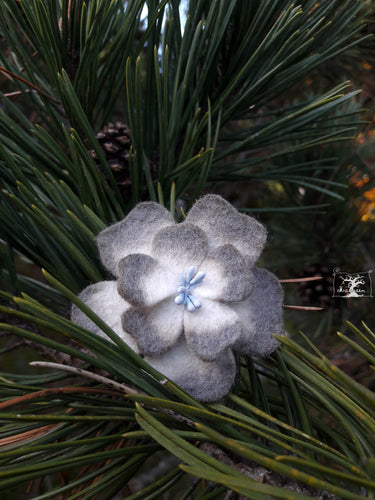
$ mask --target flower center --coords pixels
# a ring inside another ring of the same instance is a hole
[[[196,308],[201,308],[201,301],[194,297],[191,293],[196,286],[200,285],[205,277],[205,273],[201,271],[195,274],[195,267],[190,267],[186,274],[186,279],[183,273],[181,273],[181,286],[176,290],[180,293],[175,297],[175,302],[178,306],[182,304],[184,310],[185,304],[189,312],[194,312]]]

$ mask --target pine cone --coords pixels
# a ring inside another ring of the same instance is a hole
[[[130,130],[127,125],[119,121],[114,124],[109,123],[95,135],[98,141],[104,154],[121,194],[126,202],[131,199],[131,179],[129,165],[129,161],[130,149],[132,145],[132,140]],[[100,163],[95,152],[90,149],[90,153],[96,162],[104,178],[108,180],[108,176],[106,170]],[[148,160],[152,178],[156,176],[157,169],[154,163]]]
[[[320,280],[304,282],[299,285],[298,290],[302,300],[303,305],[309,306],[326,307],[332,306],[334,302],[333,293],[333,276],[332,271],[328,266],[317,263],[307,266],[299,275],[300,278],[319,276],[323,277]]]

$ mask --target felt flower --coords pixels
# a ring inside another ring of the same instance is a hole
[[[143,354],[149,363],[198,399],[204,401],[215,401],[227,393],[233,383],[236,370],[233,349],[252,356],[264,356],[272,352],[278,345],[272,334],[282,334],[282,290],[277,278],[266,270],[253,267],[266,242],[266,230],[258,221],[237,211],[219,195],[206,195],[196,202],[182,223],[176,223],[166,209],[153,202],[140,203],[120,222],[102,231],[97,238],[99,253],[104,265],[117,279],[91,285],[81,293],[81,299],[113,328],[115,332],[137,352]],[[100,335],[100,331],[78,308],[72,307],[72,320]]]

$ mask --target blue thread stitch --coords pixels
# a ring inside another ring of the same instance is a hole
[[[196,308],[200,308],[202,304],[200,300],[194,297],[191,292],[195,287],[201,284],[205,276],[205,272],[199,271],[194,277],[195,271],[195,267],[190,267],[186,274],[186,280],[182,272],[180,277],[181,281],[181,285],[178,289],[179,295],[175,299],[175,303],[178,305],[182,304],[184,310],[185,304],[189,312],[194,312]]]

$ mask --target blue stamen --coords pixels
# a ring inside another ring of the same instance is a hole
[[[192,303],[195,308],[200,308],[201,306],[201,301],[195,297],[191,295],[189,295],[188,298],[191,303]]]
[[[191,292],[196,286],[200,285],[205,277],[205,272],[199,271],[194,277],[195,269],[192,265],[188,270],[186,274],[186,280],[182,272],[180,276],[181,282],[181,286],[176,290],[180,293],[175,298],[175,302],[178,306],[182,304],[184,310],[186,304],[188,312],[193,312],[202,305],[200,300],[192,296]]]
[[[190,267],[187,273],[187,275],[186,279],[187,283],[189,283],[193,277],[195,272],[195,268],[193,267],[194,266]]]
[[[189,281],[190,283],[190,285],[196,285],[200,284],[203,280],[205,276],[205,273],[201,271],[199,272],[198,272],[194,278]]]
[[[175,303],[179,305],[183,303],[185,299],[185,297],[183,293],[180,293],[175,299]]]

